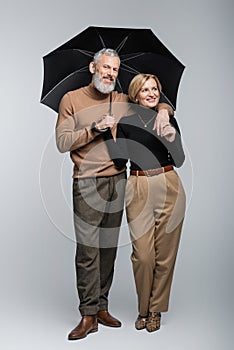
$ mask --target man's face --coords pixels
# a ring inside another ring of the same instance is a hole
[[[94,85],[96,89],[105,94],[107,94],[114,90],[116,81],[118,74],[120,63],[119,57],[115,57],[103,54],[96,65],[97,66],[93,66],[94,71],[93,80]]]

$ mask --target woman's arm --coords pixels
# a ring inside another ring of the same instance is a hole
[[[127,146],[126,142],[126,138],[120,123],[118,123],[117,126],[116,141],[115,141],[111,132],[110,127],[104,134],[104,138],[111,158],[118,169],[121,169],[125,167],[129,157],[128,156]]]
[[[183,148],[181,139],[180,130],[177,122],[175,118],[171,116],[170,119],[170,127],[173,127],[175,132],[174,139],[172,142],[168,141],[164,136],[162,139],[162,141],[165,147],[167,147],[168,150],[173,160],[175,166],[177,167],[181,167],[184,162],[185,158],[185,156]]]

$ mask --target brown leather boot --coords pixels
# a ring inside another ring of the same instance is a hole
[[[82,318],[79,324],[72,330],[68,336],[68,340],[76,340],[84,338],[90,333],[96,332],[98,331],[98,327],[97,316],[95,315],[89,315],[87,316],[82,316]]]
[[[98,310],[97,317],[98,323],[100,323],[106,326],[113,327],[121,327],[121,322],[115,318],[111,315],[110,314],[107,310],[100,310],[99,312]]]

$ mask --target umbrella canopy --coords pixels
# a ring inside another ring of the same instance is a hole
[[[150,29],[130,28],[119,28],[97,27],[91,26],[67,42],[43,57],[44,67],[44,78],[41,102],[56,111],[58,111],[59,104],[62,97],[66,92],[88,85],[91,80],[91,75],[89,71],[89,64],[92,60],[95,53],[103,48],[111,48],[116,50],[120,57],[121,62],[116,87],[116,91],[127,93],[129,83],[134,76],[139,73],[149,73],[157,75],[162,84],[163,94],[166,99],[175,109],[178,89],[180,80],[185,67],[165,46],[155,35]]]

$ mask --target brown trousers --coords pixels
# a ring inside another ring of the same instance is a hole
[[[138,299],[138,308],[140,316],[147,316],[149,312],[164,312],[168,310],[170,292],[176,258],[185,210],[185,193],[177,172],[173,170],[166,173],[150,177],[144,176],[130,176],[126,188],[126,209],[132,242],[133,251],[131,257]]]
[[[118,243],[119,231],[121,223],[124,203],[124,199],[126,180],[126,175],[124,171],[123,173],[113,176],[106,177],[74,179],[73,190],[74,224],[77,243],[75,262],[77,282],[77,288],[80,302],[79,307],[81,315],[94,315],[100,310],[104,310],[108,309],[108,301],[109,291],[111,287],[114,271],[114,266]]]

